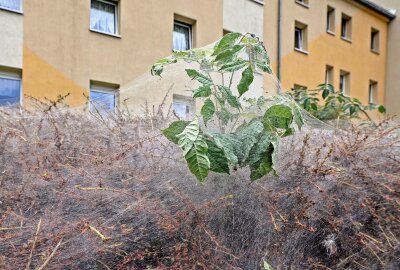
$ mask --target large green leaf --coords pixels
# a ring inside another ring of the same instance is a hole
[[[184,152],[184,155],[186,155],[188,151],[192,148],[194,143],[199,135],[200,131],[198,120],[196,119],[188,124],[180,134],[176,135],[178,139],[178,143],[181,148]]]
[[[249,123],[245,125],[243,125],[237,130],[235,134],[237,138],[241,143],[240,143],[239,147],[235,146],[235,153],[238,158],[238,161],[241,166],[245,166],[251,149],[258,140],[259,136],[264,129],[263,125],[260,121],[254,120]]]
[[[242,34],[240,33],[230,33],[228,34],[227,34],[218,42],[214,48],[214,55],[215,55],[227,49],[228,48],[233,46],[240,37],[242,37]]]
[[[177,60],[175,56],[171,56],[160,60],[152,66],[151,70],[151,74],[154,76],[160,76],[161,78],[161,75],[164,69],[164,65],[172,64],[177,62]]]
[[[255,60],[254,62],[257,67],[262,71],[267,73],[270,74],[272,73],[272,71],[269,65],[266,61]]]
[[[223,64],[219,70],[221,71],[230,72],[236,71],[241,69],[245,67],[246,66],[248,62],[242,59],[237,59],[236,61],[225,64]]]
[[[252,83],[254,79],[252,68],[249,65],[242,73],[242,77],[237,87],[240,96],[241,96],[249,90],[249,87]]]
[[[240,147],[241,142],[234,135],[230,134],[210,134],[213,138],[215,143],[219,148],[223,150],[224,153],[230,164],[234,166],[234,165],[238,164],[238,158],[236,154],[235,153],[235,146],[239,145]]]
[[[196,70],[192,69],[186,69],[186,72],[188,76],[192,79],[194,79],[205,85],[212,84],[212,83],[211,79],[207,76],[203,74]]]
[[[210,162],[207,155],[208,147],[206,141],[202,135],[198,135],[193,143],[191,148],[185,153],[185,158],[187,162],[189,169],[196,177],[198,181],[203,182],[207,176],[209,172],[210,168]]]
[[[223,149],[219,147],[218,147],[216,143],[210,139],[208,139],[207,142],[208,147],[208,151],[207,155],[210,162],[210,170],[219,173],[225,173],[229,174],[230,173],[229,162]]]
[[[209,99],[206,99],[203,106],[201,110],[201,113],[203,117],[204,124],[207,125],[207,122],[212,119],[216,110],[214,103],[208,98]]]
[[[259,138],[259,140],[255,143],[250,151],[246,164],[250,166],[251,173],[250,177],[253,182],[268,174],[269,172],[274,171],[273,162],[273,154],[274,148],[271,142],[270,135],[266,133],[262,133]]]
[[[293,116],[292,109],[286,105],[278,104],[279,105],[274,105],[269,108],[265,113],[263,119],[263,123],[266,130],[270,130],[270,131],[278,129],[283,129],[285,134],[288,130],[289,132],[292,130],[292,126]]]
[[[216,55],[215,62],[217,62],[224,63],[233,61],[234,59],[237,55],[244,47],[244,45],[234,45],[232,48],[221,52]]]
[[[177,135],[181,134],[186,127],[190,122],[188,121],[176,121],[172,123],[171,123],[169,127],[165,129],[162,130],[163,135],[169,140],[174,143],[178,145],[179,139],[177,136]]]
[[[219,85],[218,84],[218,88],[222,94],[223,94],[227,101],[229,105],[235,108],[240,109],[241,107],[241,105],[237,97],[235,97],[232,93],[231,89],[225,86]]]
[[[196,89],[193,94],[193,98],[205,97],[209,97],[210,96],[212,91],[211,90],[211,86],[209,85],[203,85]]]

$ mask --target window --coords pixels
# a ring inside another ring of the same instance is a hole
[[[119,87],[115,85],[111,86],[110,84],[102,83],[96,84],[91,84],[90,93],[89,100],[90,98],[90,111],[93,113],[97,112],[102,114],[105,113],[110,113],[115,112],[118,102],[118,89]]]
[[[370,47],[371,51],[375,52],[379,52],[379,31],[373,28],[371,30],[371,42]]]
[[[341,27],[341,35],[342,39],[349,40],[351,40],[352,32],[351,21],[351,17],[348,16],[344,14],[342,14]]]
[[[309,5],[309,0],[295,0],[295,2],[303,6],[308,7]]]
[[[340,93],[343,95],[347,95],[347,97],[350,93],[350,73],[345,71],[340,70],[342,71],[340,73],[340,78],[339,85]]]
[[[0,72],[0,106],[15,105],[16,105],[20,104],[21,98],[21,81],[20,76],[14,73],[12,73]]]
[[[299,22],[295,22],[295,27],[294,38],[295,40],[294,45],[295,49],[300,51],[305,52],[307,51],[307,25],[303,24]]]
[[[0,0],[0,7],[1,9],[5,9],[14,11],[21,12],[22,10],[22,5],[21,0]]]
[[[297,84],[294,84],[294,85],[293,89],[306,90],[309,88],[306,86],[301,85]]]
[[[177,117],[178,117],[183,120],[190,120],[194,112],[194,102],[192,98],[190,97],[183,96],[174,94],[173,97],[173,101],[172,108]]]
[[[176,51],[186,51],[191,49],[192,47],[192,26],[178,21],[174,21],[173,40],[173,50]]]
[[[372,81],[372,79],[369,84],[369,103],[371,104],[375,104],[377,103],[377,99],[378,83],[376,81]]]
[[[325,83],[328,84],[334,85],[332,84],[334,84],[333,79],[334,81],[334,68],[332,66],[326,65],[325,79]]]
[[[329,6],[328,5],[327,16],[327,26],[326,31],[329,33],[335,33],[335,9]]]
[[[118,21],[117,14],[118,8],[117,6],[118,2],[110,1],[96,0],[92,0],[91,3],[90,26],[91,30],[99,32],[108,34],[117,35],[118,33]]]

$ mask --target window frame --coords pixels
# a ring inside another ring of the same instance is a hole
[[[369,82],[368,97],[368,101],[370,105],[373,104],[377,104],[377,102],[375,102],[377,98],[378,86],[378,82],[376,81],[370,80]]]
[[[23,14],[23,0],[19,0],[20,4],[20,10],[13,9],[1,6],[0,5],[0,10],[4,10],[20,14]]]
[[[372,27],[371,30],[370,50],[371,52],[379,54],[380,50],[380,31],[377,29]],[[377,39],[375,45],[375,39]],[[375,46],[376,44],[376,48]]]
[[[352,40],[352,17],[342,13],[341,20],[341,31],[340,36],[341,34],[341,39],[346,41],[351,42]]]
[[[98,30],[91,27],[91,21],[92,17],[90,13],[90,15],[89,30],[93,32],[116,37],[122,37],[120,36],[119,23],[119,1],[109,0],[91,0],[90,3],[91,5],[93,1],[101,2],[107,4],[112,5],[115,7],[114,18],[115,29],[115,33],[110,33],[103,31]],[[92,7],[90,7],[90,12],[92,11]]]
[[[180,21],[176,19],[174,19],[173,28],[173,33],[175,32],[174,27],[175,29],[175,25],[182,26],[180,27],[185,27],[189,29],[189,47],[187,51],[192,49],[193,47],[193,25]],[[173,50],[173,52],[181,52],[177,50],[175,50],[174,45],[175,44],[172,44]]]
[[[89,111],[90,113],[94,113],[92,110],[92,106],[91,93],[94,92],[100,93],[113,95],[114,97],[114,110],[110,110],[110,111],[117,112],[117,111],[119,107],[119,98],[120,94],[119,92],[119,88],[115,87],[107,87],[100,84],[92,83],[90,84],[89,95]],[[102,112],[97,108],[96,113],[97,112]]]
[[[13,72],[8,72],[0,71],[0,79],[4,79],[18,81],[20,82],[19,91],[19,99],[17,103],[10,105],[22,105],[22,98],[23,94],[22,89],[22,79],[21,75],[18,74]],[[1,108],[1,104],[0,106]]]
[[[342,70],[340,71],[339,84],[339,89],[340,93],[344,96],[350,96],[350,72],[349,72]],[[344,80],[342,81],[342,76]],[[342,86],[343,84],[343,90],[341,86]]]
[[[333,35],[336,35],[335,27],[336,23],[336,12],[335,8],[328,5],[327,8],[327,17],[326,32]],[[331,19],[332,17],[332,21]]]
[[[171,107],[175,114],[180,118],[180,116],[177,113],[174,108],[174,104],[183,104],[186,106],[186,112],[187,114],[185,118],[180,120],[191,120],[195,113],[195,101],[192,97],[188,96],[181,95],[177,94],[173,94]],[[188,110],[189,108],[189,111],[187,111]]]
[[[301,53],[308,55],[308,36],[307,32],[308,26],[305,24],[298,21],[295,21],[294,30],[294,50]],[[299,43],[300,47],[296,47],[297,39],[299,36]],[[299,33],[299,35],[296,34]]]
[[[300,5],[301,6],[306,7],[304,8],[309,8],[309,0],[295,0],[295,3]]]
[[[334,67],[330,65],[326,65],[325,74],[325,84],[328,84],[333,85],[334,83]]]

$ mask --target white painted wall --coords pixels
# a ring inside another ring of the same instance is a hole
[[[256,34],[263,42],[263,27],[264,23],[263,19],[264,9],[263,0],[224,0],[223,13],[223,29],[232,32],[240,32],[244,33],[248,32]],[[264,94],[263,85],[263,76],[260,74],[256,74],[248,95],[247,93],[245,97],[258,97]],[[238,83],[235,80],[234,85]]]
[[[18,13],[0,9],[0,66],[22,69],[23,42],[23,15]]]
[[[224,0],[223,13],[223,25],[224,29],[233,32],[251,32],[263,39],[263,10],[264,6],[260,0]]]

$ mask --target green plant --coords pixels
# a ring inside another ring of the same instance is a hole
[[[193,91],[193,98],[204,100],[201,110],[201,116],[192,121],[175,121],[167,128],[163,130],[163,134],[172,142],[179,145],[182,150],[190,170],[200,182],[204,181],[210,171],[229,174],[233,168],[249,166],[251,171],[250,179],[254,181],[271,172],[275,172],[276,156],[280,137],[291,135],[302,127],[303,122],[299,107],[288,99],[275,97],[268,99],[261,97],[257,100],[249,100],[250,106],[245,107],[240,98],[248,91],[254,79],[254,71],[271,73],[269,57],[263,45],[257,37],[252,34],[231,33],[226,35],[211,49],[195,49],[185,52],[177,52],[153,65],[151,71],[153,75],[161,76],[165,65],[176,63],[181,60],[191,63],[195,62],[199,65],[199,69],[186,69],[187,76],[199,83],[199,87]],[[212,120],[217,126],[220,132],[208,132],[202,127],[208,125]],[[241,71],[240,80],[234,91],[232,84],[235,73]],[[230,78],[227,84],[224,78]]]
[[[363,105],[359,99],[350,97],[342,94],[340,91],[336,91],[332,85],[328,84],[321,84],[315,89],[308,90],[300,88],[292,90],[290,93],[299,105],[318,119],[323,120],[348,119],[366,117],[369,121],[371,119],[367,111],[377,110],[381,113],[385,113],[385,106],[375,104]],[[322,101],[321,103],[320,97],[322,97]]]

